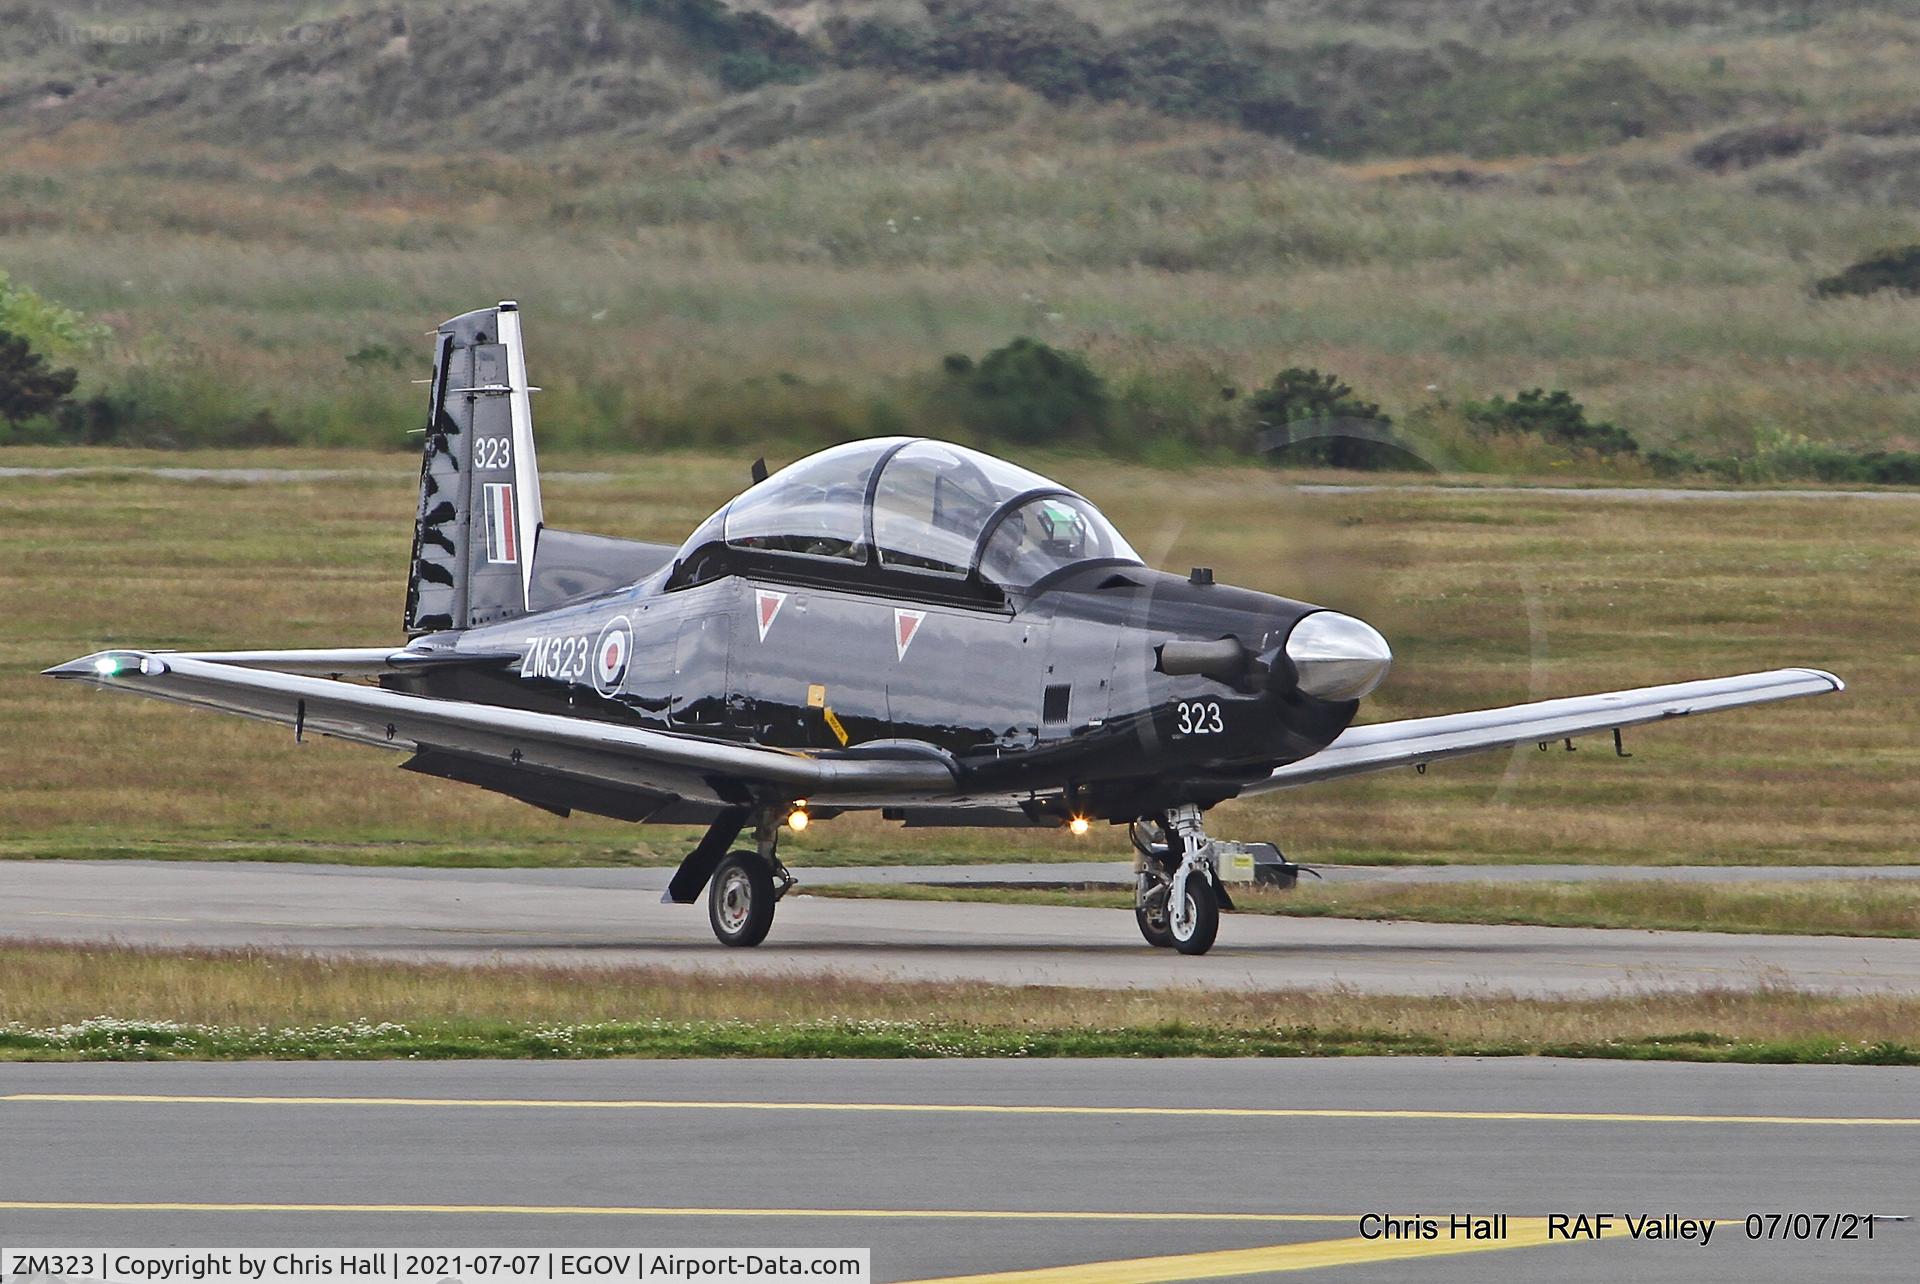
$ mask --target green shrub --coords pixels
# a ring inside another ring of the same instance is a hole
[[[366,425],[349,441],[327,440],[310,417],[293,411],[285,421],[255,400],[252,391],[236,383],[213,361],[193,355],[169,362],[136,367],[114,386],[79,403],[68,402],[56,412],[56,425],[63,438],[90,443],[175,448],[268,446],[300,444],[369,444]],[[404,423],[377,422],[371,427],[389,441],[405,441]]]
[[[0,416],[16,434],[23,422],[56,413],[66,404],[77,382],[77,371],[51,367],[43,355],[34,351],[26,338],[0,329]]]
[[[1705,456],[1682,449],[1652,451],[1647,454],[1647,462],[1660,477],[1707,476],[1729,482],[1816,481],[1847,484],[1920,485],[1920,452],[1875,450],[1859,451],[1812,440],[1798,433],[1762,432],[1751,455]]]
[[[718,0],[624,0],[624,8],[637,15],[652,18],[674,28],[691,44],[718,58],[711,68],[726,88],[738,93],[771,82],[791,83],[809,78],[825,61],[820,48],[791,28],[758,11],[733,9]]]
[[[983,72],[1000,75],[1056,101],[1093,92],[1099,80],[1103,49],[1101,32],[1052,0],[930,0],[927,8],[935,26],[919,52],[926,69],[944,73]]]
[[[0,330],[23,339],[35,350],[58,356],[95,348],[106,339],[108,332],[104,326],[88,322],[81,313],[53,302],[28,287],[13,282],[5,271],[0,270]]]
[[[1785,123],[1775,123],[1731,129],[1711,137],[1691,148],[1689,158],[1698,166],[1718,172],[1748,168],[1775,160],[1790,158],[1821,145],[1825,140],[1825,132],[1812,127]]]
[[[1332,467],[1370,470],[1406,468],[1420,464],[1417,455],[1388,437],[1392,422],[1377,403],[1362,400],[1338,376],[1309,368],[1292,367],[1279,372],[1269,384],[1249,397],[1247,412],[1258,435],[1257,442],[1271,460],[1291,464],[1318,464]]]
[[[991,352],[968,369],[948,357],[942,364],[945,377],[941,393],[960,422],[985,439],[1026,444],[1083,442],[1100,438],[1108,427],[1110,401],[1104,381],[1079,354],[1057,349],[1031,338],[1020,337]]]
[[[1590,450],[1603,457],[1637,453],[1639,444],[1627,431],[1607,422],[1590,422],[1585,415],[1584,407],[1563,389],[1548,393],[1539,388],[1520,392],[1512,402],[1497,396],[1486,402],[1467,402],[1462,409],[1468,420],[1488,430],[1534,434],[1573,448]]]
[[[1813,290],[1818,297],[1865,296],[1884,289],[1909,294],[1920,293],[1920,245],[1910,245],[1881,251],[1817,282]]]
[[[722,57],[717,68],[717,75],[723,87],[734,92],[745,92],[769,83],[796,83],[808,79],[813,73],[811,68],[793,63],[777,61],[761,51],[753,50],[728,54]]]

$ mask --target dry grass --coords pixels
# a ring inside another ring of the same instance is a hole
[[[1715,884],[1665,881],[1514,883],[1323,884],[1307,879],[1292,893],[1247,886],[1231,891],[1238,910],[1259,914],[1461,923],[1910,938],[1920,935],[1920,882],[1890,879]],[[1132,893],[1103,887],[1038,888],[1013,886],[867,885],[808,885],[809,894],[865,899],[992,901],[1130,908]]]
[[[1912,1061],[1920,1044],[1920,999],[1894,996],[1826,997],[1786,990],[1720,991],[1547,1001],[1490,994],[1424,998],[1363,995],[1344,991],[1244,994],[1207,990],[1086,990],[963,983],[907,984],[837,978],[723,977],[653,968],[466,967],[349,961],[240,951],[184,952],[28,944],[0,945],[0,1057],[59,1055],[825,1055],[1088,1054],[1533,1053],[1690,1059]]]

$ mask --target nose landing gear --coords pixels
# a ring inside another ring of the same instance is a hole
[[[1170,946],[1181,954],[1198,955],[1208,952],[1216,940],[1222,904],[1232,906],[1219,882],[1214,842],[1205,835],[1198,806],[1184,805],[1173,810],[1164,820],[1135,823],[1130,832],[1136,851],[1136,922],[1146,942],[1157,947]],[[1155,842],[1155,829],[1162,839]]]

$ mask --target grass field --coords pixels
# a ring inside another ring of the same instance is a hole
[[[1734,503],[1639,503],[1486,493],[1302,495],[1263,473],[1223,469],[1168,473],[1080,459],[1040,462],[1102,504],[1154,562],[1215,565],[1221,578],[1349,609],[1378,624],[1396,647],[1396,671],[1362,715],[1377,720],[1791,664],[1830,666],[1851,683],[1847,694],[1628,733],[1629,761],[1591,740],[1577,753],[1525,751],[1289,792],[1221,808],[1214,826],[1224,837],[1271,838],[1305,862],[1536,861],[1667,863],[1895,863],[1920,857],[1920,672],[1910,636],[1920,598],[1920,503],[1752,498]],[[399,454],[197,455],[192,462],[322,463],[375,476],[267,487],[177,482],[132,475],[0,479],[0,536],[15,553],[0,570],[0,819],[0,855],[257,857],[421,863],[611,863],[678,860],[691,834],[584,818],[563,821],[505,799],[395,771],[391,757],[326,741],[299,746],[277,730],[46,681],[36,670],[108,644],[195,647],[372,644],[396,639],[416,465]],[[613,479],[549,480],[547,511],[557,526],[674,541],[746,479],[742,454],[568,459],[564,467],[615,469]],[[849,816],[788,840],[795,862],[1085,858],[1124,852],[1122,836],[901,830],[874,819]],[[0,463],[139,461],[131,452],[11,452]]]
[[[193,953],[12,943],[0,946],[0,1060],[65,1059],[711,1056],[824,1057],[1084,1056],[1547,1055],[1634,1059],[1920,1065],[1920,998],[1826,997],[1787,991],[1729,991],[1552,1001],[1481,995],[1436,998],[1367,996],[1343,992],[1093,991],[977,984],[903,984],[830,978],[722,977],[655,969],[460,967],[357,962],[242,952]]]
[[[111,322],[114,341],[76,359],[90,389],[119,389],[188,442],[244,433],[262,410],[299,440],[364,446],[394,440],[415,423],[428,350],[418,335],[444,317],[509,296],[522,300],[549,439],[588,449],[742,441],[760,425],[789,440],[818,441],[904,421],[933,432],[957,430],[917,388],[949,351],[978,355],[1022,333],[1086,352],[1110,382],[1130,432],[1202,435],[1220,386],[1254,387],[1291,364],[1332,369],[1404,421],[1417,408],[1536,386],[1565,388],[1651,445],[1748,452],[1769,433],[1884,447],[1920,442],[1920,340],[1911,299],[1812,300],[1808,284],[1877,248],[1920,239],[1920,217],[1905,209],[1762,198],[1715,175],[1648,189],[1582,177],[1542,194],[1502,186],[1462,189],[1331,172],[1200,183],[1124,147],[1077,157],[874,160],[810,152],[773,171],[698,164],[584,176],[564,196],[520,162],[473,160],[459,176],[431,170],[349,197],[296,189],[246,160],[236,177],[169,179],[139,172],[140,142],[113,135],[20,149],[0,203],[0,264],[19,280]],[[348,363],[369,349],[398,354],[392,362]]]
[[[1519,883],[1489,882],[1391,885],[1319,884],[1307,879],[1292,893],[1247,886],[1230,890],[1238,911],[1258,914],[1381,920],[1664,930],[1895,937],[1920,937],[1920,885],[1905,880],[1869,879],[1806,882],[1678,883],[1670,881]],[[1105,887],[807,885],[807,894],[853,898],[1006,902],[1132,908],[1132,892]]]
[[[1107,378],[1131,448],[1171,456],[1214,440],[1220,386],[1250,389],[1291,364],[1333,369],[1407,425],[1424,410],[1536,386],[1566,388],[1644,443],[1722,455],[1800,436],[1862,448],[1920,446],[1920,300],[1812,298],[1811,283],[1882,247],[1920,241],[1916,18],[1908,4],[1711,0],[1672,4],[1335,5],[1309,0],[1190,6],[1169,0],[1075,1],[1073,12],[1112,33],[1171,18],[1346,69],[1305,96],[1351,122],[1351,136],[1301,144],[1191,113],[1044,94],[986,73],[918,78],[859,69],[732,93],[703,54],[633,15],[644,3],[490,4],[389,16],[386,0],[223,0],[204,21],[261,33],[229,49],[131,0],[94,0],[54,35],[0,48],[0,270],[110,326],[106,344],[75,354],[83,392],[122,396],[147,441],[216,442],[266,432],[314,443],[380,445],[416,423],[428,326],[504,296],[524,303],[548,442],[585,449],[835,438],[900,423],[940,433],[956,427],[923,385],[947,352],[981,353],[1023,333],[1085,352]],[[1730,125],[1807,131],[1803,150],[1713,169],[1692,151]],[[752,6],[803,26],[836,12],[921,12],[916,2]],[[1608,128],[1528,133],[1578,88]],[[525,55],[496,71],[509,95],[474,102],[472,66],[507,44]],[[311,33],[313,58],[290,55],[274,38],[303,17],[363,15]],[[1513,98],[1515,68],[1549,69],[1567,94]],[[1421,50],[1458,62],[1482,67],[1459,82],[1424,76]],[[1650,85],[1665,108],[1637,121],[1632,94]],[[1574,471],[1633,471],[1563,457]]]

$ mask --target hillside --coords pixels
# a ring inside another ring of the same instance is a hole
[[[185,21],[159,0],[0,1],[1,271],[107,324],[107,339],[58,352],[100,404],[78,429],[100,440],[394,443],[412,420],[421,328],[491,297],[521,297],[544,385],[543,429],[559,447],[775,440],[792,446],[903,425],[967,435],[939,373],[949,353],[976,357],[1022,333],[1084,355],[1105,381],[1102,447],[1161,459],[1208,451],[1245,437],[1247,393],[1288,365],[1327,369],[1471,466],[1590,469],[1595,463],[1477,440],[1461,409],[1532,387],[1563,388],[1646,447],[1755,458],[1820,442],[1896,451],[1920,444],[1920,303],[1897,294],[1823,299],[1812,286],[1875,250],[1920,241],[1920,14],[1901,0],[1359,0],[772,0],[218,1]]]
[[[1002,79],[1056,104],[1117,103],[1172,117],[1215,121],[1337,158],[1457,152],[1486,156],[1583,150],[1768,113],[1808,111],[1838,120],[1859,104],[1881,105],[1873,74],[1808,77],[1817,64],[1781,65],[1777,48],[1788,34],[1813,32],[1844,48],[1908,30],[1899,5],[1839,0],[1818,8],[1772,0],[1500,0],[1453,5],[1397,0],[1351,6],[1320,0],[1139,0],[1118,4],[1030,0],[830,0],[723,4],[720,0],[559,0],[555,4],[229,3],[190,21],[138,0],[98,0],[90,6],[15,4],[7,16],[14,50],[0,97],[0,122],[55,128],[78,119],[151,124],[174,136],[306,150],[376,137],[382,146],[528,148],[581,139],[621,139],[670,148],[704,140],[688,117],[747,111],[753,91],[765,85],[818,84],[808,101],[860,99],[846,117],[922,95],[944,96],[957,76]],[[840,83],[867,71],[891,78],[851,96]],[[975,121],[950,118],[949,132],[970,131]],[[783,138],[767,129],[747,145]]]

